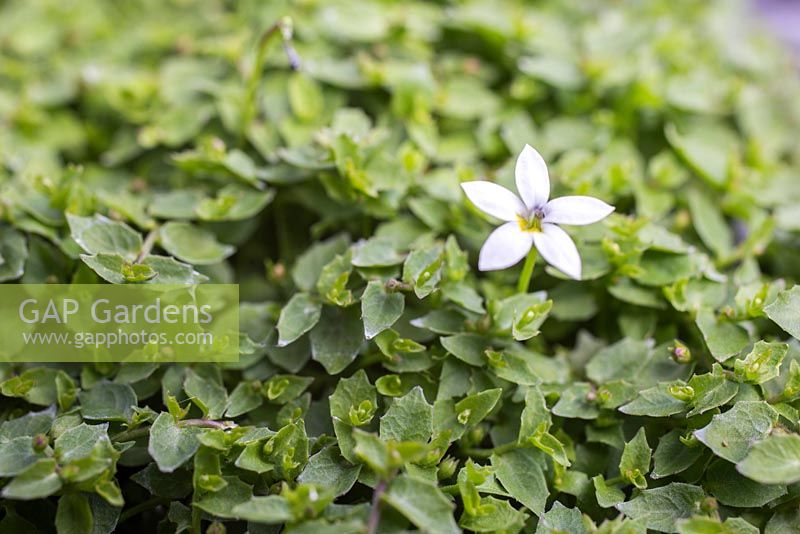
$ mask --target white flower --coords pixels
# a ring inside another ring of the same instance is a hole
[[[614,207],[596,198],[585,196],[567,196],[550,200],[550,183],[547,167],[541,155],[527,144],[518,157],[515,169],[516,184],[521,199],[504,187],[488,181],[473,181],[460,184],[468,197],[479,209],[490,215],[506,222],[491,233],[481,249],[479,257],[479,269],[483,271],[504,269],[518,263],[534,246],[546,261],[565,274],[575,279],[581,279],[581,260],[573,240],[556,224],[587,225],[602,220],[614,211]]]

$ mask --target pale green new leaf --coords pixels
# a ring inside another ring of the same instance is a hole
[[[789,484],[800,481],[800,436],[793,434],[788,435],[776,433],[754,444],[745,457],[735,466],[739,472],[749,478],[763,484]]]

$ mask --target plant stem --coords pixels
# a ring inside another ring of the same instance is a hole
[[[193,534],[201,534],[202,515],[202,511],[199,507],[192,506],[191,523],[190,532]]]
[[[132,441],[149,434],[150,427],[139,427],[123,431],[111,437],[111,441],[118,442]]]
[[[171,500],[163,497],[155,497],[142,502],[122,512],[117,523],[121,523],[142,512],[156,507],[160,505],[170,504]]]
[[[280,201],[276,201],[273,208],[274,214],[278,245],[278,251],[282,260],[287,261],[291,260],[293,249],[293,241],[289,231],[289,219],[285,207],[284,202]]]
[[[438,489],[444,493],[445,493],[453,495],[457,495],[461,492],[457,484],[453,484],[451,485],[443,486]]]
[[[404,292],[412,292],[414,289],[412,285],[401,281],[395,278],[391,278],[385,283],[385,287],[388,291],[393,292],[401,291]]]
[[[238,425],[232,421],[218,421],[206,419],[188,419],[184,420],[178,421],[178,426],[183,427],[195,427],[219,429],[228,429],[236,427]]]
[[[194,427],[218,429],[224,430],[236,427],[236,423],[232,421],[218,421],[206,419],[185,419],[177,422],[178,427]],[[112,441],[117,442],[131,441],[148,435],[151,427],[139,427],[123,431],[111,437]]]
[[[518,446],[518,442],[509,442],[509,443],[488,449],[472,448],[465,449],[464,453],[470,456],[481,458],[488,458],[495,454],[502,454],[516,449]]]
[[[155,228],[149,232],[144,241],[142,247],[134,261],[134,263],[138,264],[142,262],[150,253],[158,237],[159,233],[159,229]]]
[[[528,291],[533,273],[535,264],[538,254],[536,249],[532,247],[526,258],[525,262],[519,277],[517,285],[517,293],[524,294]]]
[[[274,35],[281,35],[284,52],[287,56],[292,69],[297,71],[300,67],[299,58],[291,44],[292,34],[292,21],[290,17],[284,17],[266,30],[262,35],[257,46],[253,69],[247,82],[246,91],[240,136],[243,137],[255,114],[257,91],[265,59],[267,47]]]
[[[368,519],[367,528],[367,534],[376,534],[380,519],[380,498],[385,491],[388,483],[384,480],[380,480],[376,485],[373,491],[370,514]]]

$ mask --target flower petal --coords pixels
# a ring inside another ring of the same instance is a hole
[[[513,193],[507,189],[497,184],[486,181],[473,181],[461,183],[461,186],[470,201],[477,207],[486,213],[492,216],[505,221],[516,221],[518,215],[525,215],[527,210],[521,200]]]
[[[532,234],[521,230],[517,222],[508,222],[495,229],[489,236],[480,251],[479,258],[479,270],[484,271],[505,269],[519,262],[529,252],[532,245]]]
[[[543,221],[548,223],[574,225],[587,225],[600,221],[612,213],[616,208],[596,198],[587,196],[566,196],[554,199],[546,204],[544,211],[545,216]]]
[[[560,271],[573,279],[580,280],[582,268],[580,256],[576,247],[570,236],[561,228],[552,224],[546,223],[542,225],[542,231],[533,233],[533,241],[538,251],[545,260],[551,265]]]
[[[515,170],[516,186],[523,200],[529,209],[541,208],[547,203],[550,193],[550,184],[548,170],[543,158],[534,148],[526,144],[517,159]]]

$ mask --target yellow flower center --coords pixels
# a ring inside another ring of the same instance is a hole
[[[542,232],[542,222],[545,214],[540,210],[536,210],[527,218],[520,215],[517,216],[517,221],[521,230],[527,232]]]

